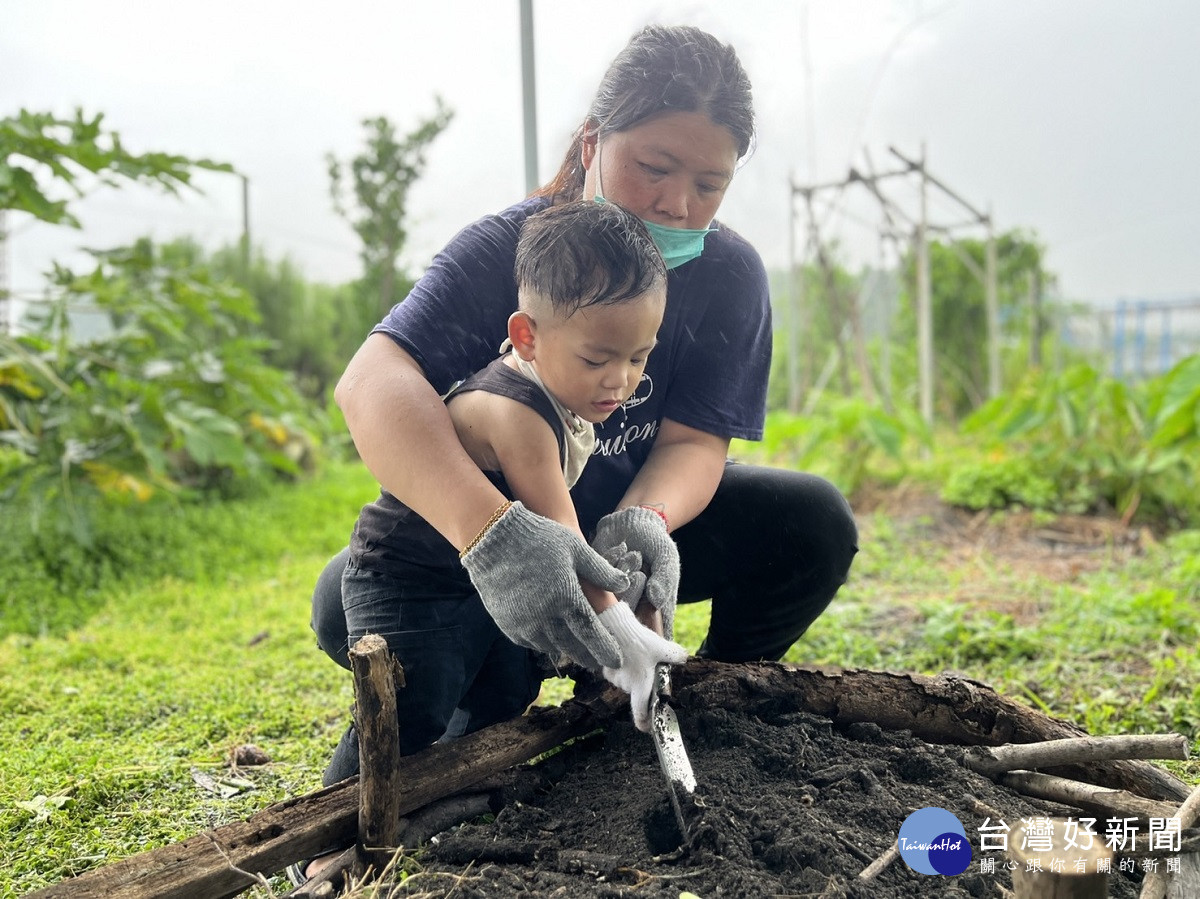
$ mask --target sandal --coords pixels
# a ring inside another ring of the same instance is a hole
[[[285,871],[287,878],[294,887],[299,887],[305,885],[309,879],[306,872],[311,860],[307,859],[303,859],[298,862],[288,865]]]

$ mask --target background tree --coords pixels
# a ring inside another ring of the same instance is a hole
[[[231,244],[217,250],[207,261],[215,278],[237,284],[252,296],[257,306],[258,317],[252,328],[271,340],[263,358],[272,366],[289,371],[294,375],[297,386],[306,396],[322,404],[328,400],[328,392],[365,336],[379,319],[373,299],[365,300],[354,284],[332,285],[307,281],[298,266],[289,257],[273,261],[260,249],[253,251],[248,267],[241,244]],[[197,259],[203,259],[203,251],[196,245]]]
[[[152,184],[171,193],[177,193],[180,186],[191,186],[191,175],[195,168],[232,173],[233,168],[227,164],[157,152],[134,155],[125,149],[117,132],[103,130],[103,114],[88,117],[78,108],[70,119],[22,109],[16,116],[0,119],[0,209],[28,213],[43,221],[79,227],[79,222],[68,209],[69,198],[53,198],[50,184],[68,188],[78,199],[94,186],[119,184],[122,180]]]
[[[81,275],[56,264],[47,293],[48,301],[30,314],[25,335],[0,335],[0,496],[29,516],[32,532],[49,518],[79,540],[86,540],[89,502],[117,497],[144,500],[157,492],[226,492],[275,475],[297,476],[312,460],[312,436],[325,427],[324,416],[294,390],[289,376],[263,360],[269,344],[258,329],[255,301],[236,285],[214,282],[194,244],[183,242],[160,247],[145,239],[131,246],[93,253],[95,268]],[[68,203],[98,184],[153,183],[172,193],[189,184],[194,167],[231,172],[231,166],[164,153],[130,154],[116,133],[101,128],[102,116],[88,117],[78,110],[72,120],[24,111],[0,122],[0,208],[32,215],[46,222],[78,226]]]
[[[428,146],[450,124],[453,114],[438,96],[435,113],[402,138],[397,139],[395,125],[384,116],[363,120],[366,142],[365,149],[345,164],[332,154],[327,155],[334,209],[354,228],[362,243],[360,254],[364,269],[362,283],[365,293],[377,297],[376,320],[393,306],[399,293],[397,286],[402,277],[396,267],[407,236],[405,221],[408,192],[424,170]]]

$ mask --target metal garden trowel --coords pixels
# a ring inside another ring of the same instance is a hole
[[[654,741],[660,764],[668,782],[669,796],[684,843],[689,840],[689,830],[683,813],[682,798],[684,794],[691,795],[696,789],[696,780],[681,735],[678,719],[674,710],[668,703],[670,692],[670,665],[663,663],[655,667],[655,682],[649,703],[650,721],[650,732]]]

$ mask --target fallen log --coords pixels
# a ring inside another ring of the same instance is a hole
[[[775,663],[726,664],[695,658],[672,675],[676,704],[684,707],[693,703],[751,708],[760,703],[786,703],[788,707],[827,717],[839,726],[868,721],[888,730],[907,730],[927,743],[994,746],[1089,736],[1083,729],[1016,702],[982,683],[954,675],[929,676],[868,670],[794,666]],[[1188,786],[1165,770],[1139,760],[1115,760],[1055,768],[1054,773],[1163,801],[1181,802],[1190,793]]]
[[[334,845],[354,844],[359,810],[358,779],[350,779],[321,790],[275,804],[243,821],[231,823],[175,844],[142,853],[29,894],[40,899],[119,897],[123,899],[221,899],[236,895],[258,882],[255,873],[271,874]],[[602,725],[619,710],[628,710],[628,696],[614,687],[589,697],[571,700],[559,707],[533,709],[530,714],[403,758],[397,779],[401,785],[398,813],[405,814],[555,748]]]

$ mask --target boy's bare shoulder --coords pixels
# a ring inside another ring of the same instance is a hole
[[[558,445],[552,428],[539,413],[527,405],[512,398],[482,390],[472,390],[453,396],[447,403],[448,410],[462,444],[474,461],[484,470],[503,470],[503,459],[517,448],[526,453],[540,455],[544,452],[558,465]]]

